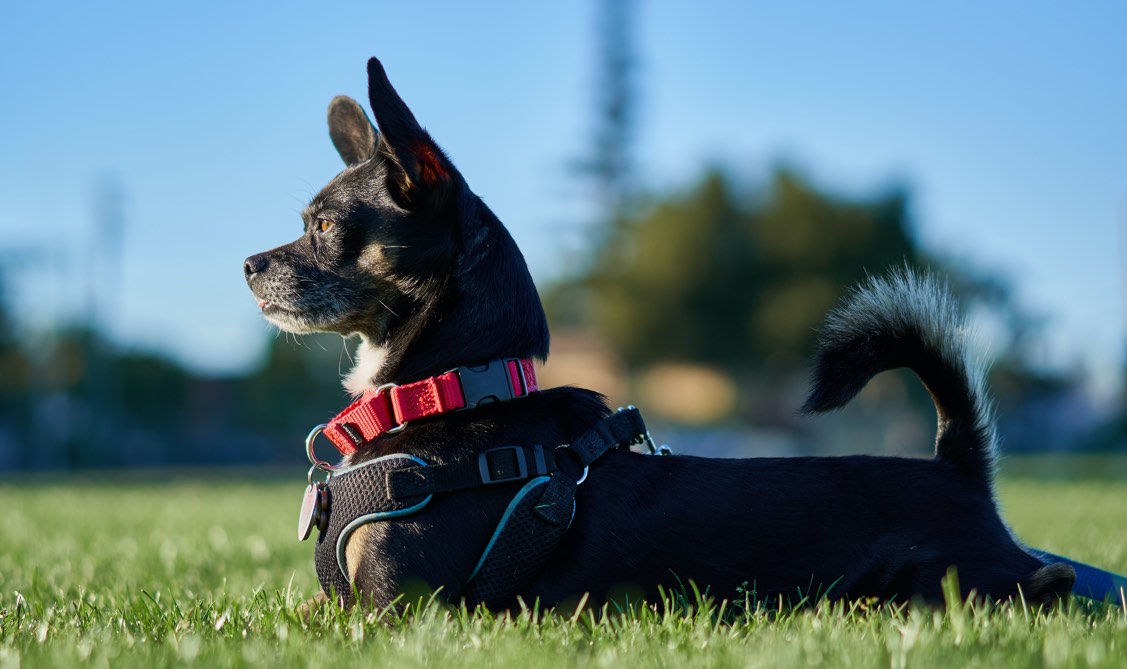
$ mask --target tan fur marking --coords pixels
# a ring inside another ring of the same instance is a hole
[[[364,555],[364,547],[367,545],[372,527],[370,524],[364,524],[355,529],[349,537],[345,551],[348,572],[348,576],[350,583],[355,583],[357,575],[361,566]]]
[[[368,269],[383,267],[387,265],[386,255],[382,246],[374,243],[368,243],[361,253],[360,265]]]

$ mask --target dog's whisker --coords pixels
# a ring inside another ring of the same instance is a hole
[[[389,312],[394,316],[399,317],[399,315],[385,303],[381,300],[377,301]]]
[[[338,374],[344,379],[347,375],[343,368],[343,360],[347,357],[351,367],[355,367],[356,363],[348,346],[348,337],[341,335],[340,344],[341,342],[341,352],[338,356]]]

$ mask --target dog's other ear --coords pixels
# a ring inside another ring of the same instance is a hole
[[[391,85],[381,64],[375,57],[368,61],[369,99],[381,137],[378,150],[386,156],[391,164],[400,168],[389,173],[389,187],[400,204],[409,208],[424,206],[439,208],[449,203],[457,180],[455,168],[425,130],[420,126],[412,113]]]
[[[328,111],[328,123],[331,140],[346,165],[352,165],[369,159],[375,154],[377,143],[376,131],[360,104],[346,96],[337,96],[331,101]]]

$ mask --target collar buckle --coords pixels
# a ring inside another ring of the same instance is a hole
[[[451,370],[457,372],[465,401],[465,406],[458,411],[472,409],[485,404],[510,400],[528,394],[528,385],[518,358],[504,358],[492,360],[481,365],[461,366]],[[514,392],[514,385],[509,369],[511,364],[516,366],[519,392]]]

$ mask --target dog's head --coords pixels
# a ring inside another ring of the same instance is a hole
[[[547,357],[548,337],[543,311],[521,254],[499,221],[469,189],[461,175],[393,89],[378,59],[368,62],[369,98],[378,129],[372,125],[361,106],[349,97],[336,97],[328,107],[330,138],[347,167],[316,195],[302,213],[304,232],[295,242],[249,257],[244,264],[245,277],[266,318],[284,330],[297,333],[325,331],[362,336],[361,358],[379,359],[359,385],[412,380],[462,364],[475,364],[499,356]]]

